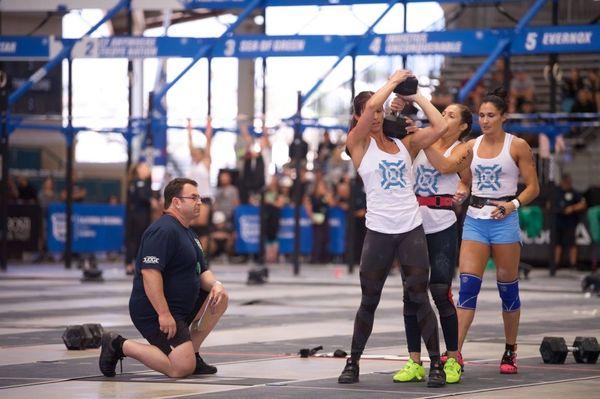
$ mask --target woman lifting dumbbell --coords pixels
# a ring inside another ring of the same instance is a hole
[[[411,167],[412,161],[420,150],[438,140],[447,131],[447,125],[438,110],[420,93],[405,97],[409,101],[414,101],[422,108],[431,123],[430,127],[418,129],[412,134],[401,139],[385,136],[383,129],[383,105],[394,89],[413,75],[410,71],[398,70],[389,79],[387,83],[376,92],[360,92],[353,101],[354,110],[346,145],[354,164],[364,183],[367,199],[366,227],[367,231],[362,250],[360,266],[360,276],[362,299],[355,319],[350,358],[338,379],[338,383],[354,383],[359,381],[359,361],[372,330],[375,311],[379,302],[384,284],[396,256],[400,261],[405,286],[404,313],[416,316],[418,331],[411,333],[423,336],[431,361],[428,385],[433,387],[444,386],[445,378],[440,360],[437,321],[429,300],[427,291],[429,272],[427,245],[418,204],[413,189]]]

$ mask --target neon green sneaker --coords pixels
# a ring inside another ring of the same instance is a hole
[[[461,378],[462,370],[461,372],[461,367],[457,360],[453,358],[448,358],[444,366],[444,370],[446,377],[446,383],[449,384],[459,383]]]
[[[423,381],[425,376],[425,370],[423,366],[416,363],[411,359],[409,359],[405,366],[393,376],[393,381],[398,383]]]

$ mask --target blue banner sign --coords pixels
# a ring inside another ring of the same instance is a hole
[[[235,241],[235,249],[237,253],[244,254],[260,253],[260,221],[259,208],[251,205],[240,205],[235,209],[234,216],[234,221],[236,234]]]
[[[214,45],[210,56],[245,58],[307,56],[336,56],[355,45],[354,54],[359,56],[370,55],[376,56],[397,55],[435,54],[463,56],[487,56],[501,38],[511,37],[513,30],[498,30],[462,30],[435,32],[405,33],[361,36],[319,35],[268,36],[264,35],[236,35],[222,41],[212,38],[154,37],[133,37],[123,36],[107,38],[86,38],[76,44],[73,50],[73,58],[117,58],[194,57],[203,45]],[[554,53],[600,52],[600,25],[584,25],[580,26],[568,26],[528,28],[512,39],[511,53],[515,55]],[[50,37],[16,37],[0,36],[0,59],[47,59],[58,54],[62,47],[61,41]]]
[[[447,54],[469,56],[483,55],[488,53],[498,40],[498,32],[487,30],[462,30],[458,31],[429,32],[374,35],[365,38],[358,47],[357,54],[364,55],[394,55],[427,54]]]
[[[123,58],[134,59],[164,57],[186,57],[191,58],[197,53],[201,45],[214,42],[215,39],[202,39],[182,37],[162,37],[116,36],[105,38],[85,38],[75,44],[72,54],[76,58]]]
[[[281,207],[280,218],[280,226],[278,234],[279,248],[279,253],[284,254],[290,254],[294,252],[295,230],[294,208],[290,206]],[[305,211],[304,207],[301,207],[300,218],[300,253],[307,255],[311,253],[312,249],[312,222]]]
[[[600,27],[597,25],[589,25],[587,26],[563,26],[539,28],[530,28],[514,39],[511,45],[511,51],[518,54],[535,54],[560,53],[600,52]]]
[[[236,234],[235,245],[236,252],[243,254],[260,253],[260,216],[258,207],[249,205],[241,205],[236,208],[234,215],[234,221]],[[329,225],[329,252],[333,255],[342,255],[345,251],[346,223],[346,214],[343,209],[336,207],[329,209],[328,217]],[[288,206],[281,209],[280,220],[280,226],[278,234],[279,252],[283,254],[291,254],[294,250],[295,227],[294,222],[294,207]],[[310,254],[312,250],[313,233],[312,228],[312,222],[302,206],[300,223],[301,231],[300,253],[305,254]]]
[[[124,222],[125,213],[124,206],[118,205],[94,204],[73,204],[73,251],[79,253],[89,253],[111,251],[120,251],[123,245],[124,235]],[[48,209],[47,238],[47,244],[49,252],[63,252],[66,240],[66,222],[65,205],[61,203],[52,203]]]
[[[50,47],[51,37],[38,37],[8,36],[0,36],[0,60],[27,60],[48,59],[50,52]]]
[[[237,35],[217,44],[213,51],[213,55],[219,57],[253,58],[262,57],[270,57],[281,56],[285,57],[294,56],[336,56],[346,46],[352,43],[356,38],[351,36],[337,36],[333,35],[321,36],[312,35],[276,36],[248,35]]]
[[[331,255],[344,255],[346,248],[346,230],[347,222],[346,213],[341,207],[331,207],[328,212],[329,232],[329,243],[328,250]]]

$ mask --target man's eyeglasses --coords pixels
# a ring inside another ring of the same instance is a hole
[[[176,198],[185,199],[190,199],[195,202],[200,202],[204,204],[209,204],[211,203],[211,199],[207,197],[201,197],[197,195],[194,195],[190,196],[179,196]]]

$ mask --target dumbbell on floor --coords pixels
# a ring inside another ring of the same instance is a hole
[[[68,350],[78,350],[98,348],[101,346],[101,338],[104,330],[100,324],[84,324],[82,325],[73,325],[67,327],[62,336],[63,341]]]
[[[557,364],[563,364],[569,352],[573,353],[576,363],[585,363],[592,364],[596,363],[600,354],[600,345],[595,337],[576,337],[572,347],[567,346],[565,339],[561,337],[544,337],[540,347],[540,351],[544,363]]]

